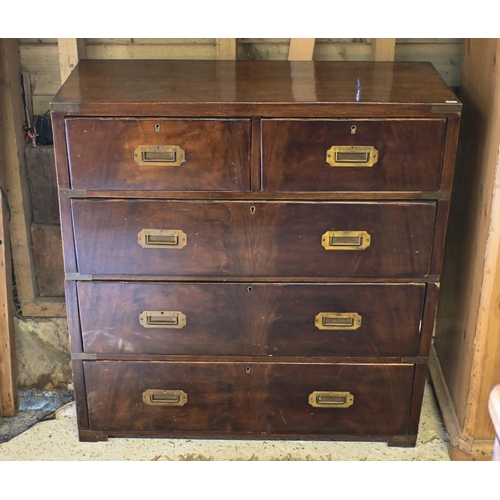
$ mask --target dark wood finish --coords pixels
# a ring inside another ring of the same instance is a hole
[[[78,272],[77,265],[74,239],[73,234],[73,226],[71,202],[71,198],[59,197],[59,203],[61,218],[61,235],[63,247],[63,256],[65,273],[74,273]]]
[[[73,189],[168,190],[221,191],[248,191],[250,187],[250,120],[167,120],[163,117],[152,120],[82,119],[70,119],[66,121],[66,127],[71,183]],[[137,146],[180,146],[185,152],[185,163],[179,166],[139,165],[134,158],[134,151]],[[99,144],[98,148],[88,148],[88,144]],[[158,133],[155,129],[156,125],[161,126]]]
[[[169,431],[198,431],[213,436],[226,433],[258,434],[262,437],[275,434],[296,436],[301,434],[322,436],[352,434],[406,435],[413,371],[411,365],[335,365],[252,363],[212,363],[192,364],[188,363],[94,362],[85,361],[84,365],[86,385],[88,393],[90,429],[112,434],[114,430],[147,431],[160,431],[168,435]],[[354,404],[348,408],[315,408],[308,404],[308,395],[317,390],[340,391],[350,392],[354,397]],[[142,393],[148,389],[183,390],[187,395],[187,404],[181,407],[156,407],[142,403]],[[383,418],[388,414],[394,415],[391,419]]]
[[[77,284],[84,352],[109,353],[204,355],[344,356],[417,356],[420,338],[419,325],[426,285],[335,285],[229,284],[162,284],[82,282]],[[321,312],[357,312],[362,318],[361,327],[355,330],[320,330],[315,325],[315,316]],[[162,328],[143,328],[138,318],[143,311],[180,311],[186,315],[187,323],[182,329]]]
[[[61,230],[60,225],[33,224],[31,228],[31,232],[34,256],[37,274],[37,279],[39,295],[46,297],[60,297],[64,296],[64,269],[62,249]]]
[[[94,441],[113,436],[144,436],[351,439],[378,439],[395,446],[415,446],[437,299],[461,105],[430,64],[251,61],[82,61],[64,84],[52,106],[66,273],[70,284],[66,287],[81,440]],[[162,133],[185,145],[192,154],[174,177],[164,177],[164,169],[136,169],[130,151]],[[374,167],[337,169],[326,166],[326,151],[338,140],[350,145],[375,145],[380,159]],[[142,249],[137,240],[142,229],[169,229],[185,231],[188,245],[181,249]],[[366,250],[324,250],[321,235],[333,231],[368,231],[372,242]],[[362,315],[362,327],[351,331],[318,330],[314,325],[315,315],[340,309]],[[347,409],[313,408],[306,399],[313,390],[352,391],[356,403]],[[143,328],[138,320],[142,311],[183,311],[187,322],[183,329]],[[182,389],[189,395],[186,407],[154,407],[141,403],[145,389]],[[161,122],[159,134],[150,127]]]
[[[450,192],[432,191],[428,192],[416,191],[392,192],[384,191],[380,192],[368,191],[353,192],[349,191],[342,191],[338,192],[301,192],[293,193],[287,192],[273,193],[263,192],[241,193],[227,193],[209,192],[203,193],[203,198],[207,200],[218,200],[222,199],[237,200],[268,201],[324,201],[347,200],[356,201],[377,200],[384,201],[397,200],[436,200],[449,199]],[[194,199],[199,200],[199,193],[185,191],[114,191],[104,190],[100,191],[90,190],[69,190],[62,195],[71,198],[99,198],[122,199]]]
[[[77,422],[79,430],[89,429],[88,407],[87,392],[84,376],[84,363],[80,360],[72,360],[73,380],[75,391],[75,398],[77,414]]]
[[[252,130],[251,161],[251,191],[257,193],[261,188],[261,164],[260,155],[261,147],[260,126],[260,122],[259,118],[253,117],[252,120]],[[233,194],[238,195],[238,192]]]
[[[368,186],[374,191],[405,190],[409,189],[427,191],[438,190],[440,186],[444,139],[446,131],[446,120],[357,120],[262,120],[262,147],[263,191],[296,191],[365,190]],[[378,152],[378,161],[371,167],[332,167],[327,163],[326,153],[333,146],[373,146]],[[351,130],[353,125],[357,129],[354,135]]]
[[[432,341],[432,337],[434,329],[436,316],[439,291],[439,285],[436,283],[428,283],[426,291],[425,304],[422,316],[422,321],[421,330],[422,334],[420,338],[419,356],[428,356],[428,355]]]
[[[417,435],[418,431],[419,423],[426,380],[428,375],[428,366],[423,364],[419,364],[415,366],[412,398],[411,405],[411,410],[409,418],[409,422],[408,433],[411,435]]]
[[[114,116],[252,116],[290,117],[297,116],[351,116],[355,115],[393,117],[427,115],[432,114],[432,105],[439,104],[454,110],[458,104],[447,105],[447,101],[459,101],[430,63],[380,62],[375,65],[371,62],[281,61],[194,61],[159,60],[152,61],[84,60],[79,63],[53,101],[52,110],[75,114]],[[293,94],[293,77],[310,82],[307,88],[302,87],[299,95]],[[304,74],[314,77],[303,79]]]
[[[56,173],[57,185],[59,189],[70,189],[69,167],[67,153],[65,119],[65,114],[51,113],[51,119],[53,132],[54,150],[54,156],[56,164]],[[61,226],[65,219],[61,213]]]
[[[435,212],[435,202],[357,204],[353,203],[317,204],[303,203],[258,203],[118,201],[73,200],[73,215],[75,227],[75,240],[79,273],[95,275],[106,274],[129,275],[154,274],[164,276],[304,276],[349,276],[367,277],[426,276],[429,272]],[[326,250],[321,244],[322,235],[329,230],[350,231],[366,231],[370,234],[372,243],[366,250]],[[187,236],[187,245],[181,249],[142,248],[138,242],[138,233],[144,229],[169,229],[182,230]]]
[[[450,208],[450,200],[440,200],[437,205],[435,236],[432,255],[431,267],[430,274],[435,274],[439,275],[441,271],[443,262],[445,245],[447,230],[447,224]]]
[[[70,338],[70,347],[72,353],[79,353],[83,352],[83,347],[79,315],[79,307],[77,293],[77,286],[76,282],[67,280],[65,283],[65,295],[68,318],[68,328],[71,333]]]
[[[59,213],[57,187],[54,153],[54,147],[51,145],[39,145],[34,148],[30,142],[25,148],[25,153],[31,199],[31,207],[33,214],[33,222],[36,224],[46,224],[55,225],[59,224]]]
[[[447,122],[448,122],[446,143],[442,176],[441,189],[444,191],[450,192],[453,185],[458,146],[459,132],[461,121],[461,114],[457,114],[448,117]]]

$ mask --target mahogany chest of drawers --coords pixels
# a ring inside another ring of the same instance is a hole
[[[384,440],[393,445],[415,445],[437,301],[461,110],[461,104],[429,63],[235,61],[81,61],[59,92],[52,105],[66,278],[66,293],[80,439],[90,441],[125,436],[354,439]]]

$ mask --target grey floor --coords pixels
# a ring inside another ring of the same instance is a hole
[[[415,448],[401,448],[389,447],[384,443],[363,442],[299,441],[251,440],[138,439],[112,438],[106,442],[90,443],[82,443],[78,441],[75,407],[72,402],[57,410],[55,419],[37,423],[27,431],[5,443],[0,444],[0,461],[449,461],[448,449],[449,439],[436,403],[432,388],[427,384],[425,392],[417,444]]]

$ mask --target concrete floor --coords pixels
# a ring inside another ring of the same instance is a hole
[[[417,443],[416,448],[402,448],[388,447],[386,443],[313,441],[233,440],[222,440],[111,438],[107,442],[89,443],[78,442],[75,407],[73,402],[57,410],[56,419],[39,422],[27,431],[8,442],[0,444],[0,461],[220,461],[449,461],[448,449],[449,437],[444,426],[431,386],[426,387]]]

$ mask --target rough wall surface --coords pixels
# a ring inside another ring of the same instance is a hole
[[[70,353],[67,320],[62,318],[26,318],[15,320],[16,328],[16,339],[18,374],[19,389],[37,388],[46,390],[61,389],[67,389],[72,382],[72,373],[70,361]]]

